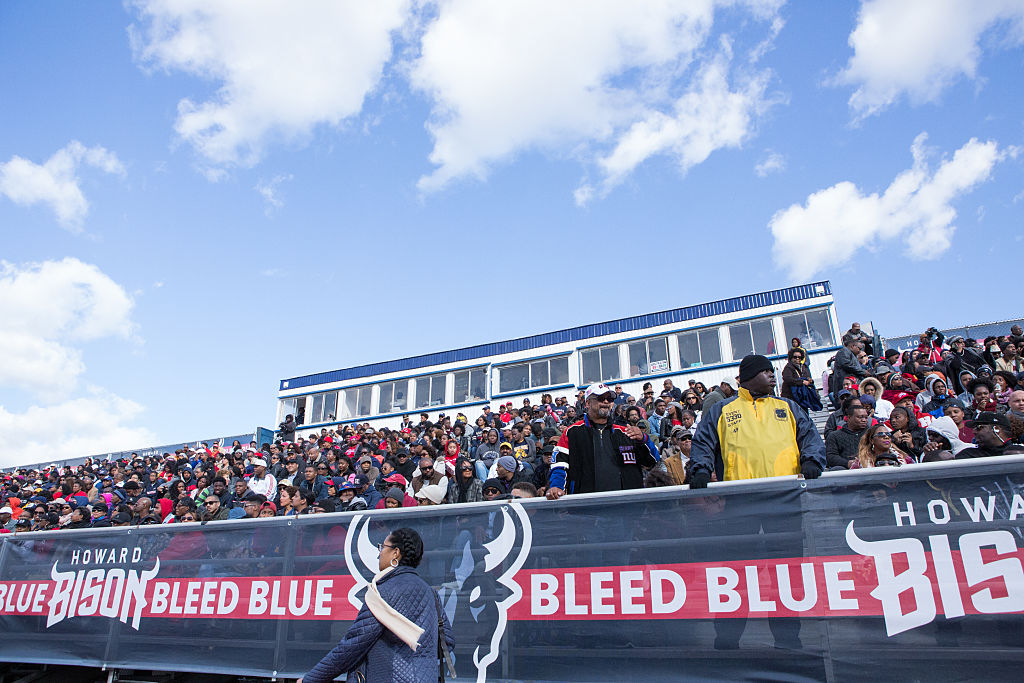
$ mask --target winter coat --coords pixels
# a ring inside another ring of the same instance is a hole
[[[783,398],[794,399],[793,392],[793,388],[799,386],[803,386],[803,380],[811,378],[809,366],[801,362],[797,362],[790,360],[784,367],[782,373],[783,385],[780,393]]]
[[[482,491],[482,482],[475,476],[465,488],[464,495],[460,497],[461,489],[454,477],[449,481],[446,501],[450,504],[454,504],[462,502],[479,502],[483,500]]]
[[[382,598],[394,609],[424,630],[416,652],[383,626],[364,604],[343,638],[316,666],[303,676],[304,683],[330,683],[338,675],[362,668],[368,683],[383,682],[406,683],[436,683],[439,676],[438,643],[438,611],[435,591],[411,567],[399,566],[377,581],[377,586]],[[446,615],[442,612],[445,639],[450,649],[454,646],[454,636]]]

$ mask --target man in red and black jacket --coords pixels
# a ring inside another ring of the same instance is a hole
[[[583,419],[572,424],[561,437],[556,448],[550,471],[547,498],[554,500],[568,493],[584,493],[642,488],[643,484],[643,467],[652,467],[658,463],[657,450],[642,430],[632,425],[619,426],[611,422],[615,392],[604,384],[593,384],[586,390],[584,401],[586,412]]]

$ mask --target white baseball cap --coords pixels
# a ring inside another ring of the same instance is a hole
[[[263,467],[267,467],[266,461],[260,458],[256,458],[251,461],[251,464],[255,467],[261,466]]]
[[[4,514],[5,513],[9,514],[13,514],[13,512],[12,508],[8,506],[3,506],[5,507],[0,507],[0,514]]]
[[[585,392],[585,400],[589,400],[593,396],[602,396],[608,394],[615,396],[615,393],[613,389],[602,383],[597,383],[589,386]]]

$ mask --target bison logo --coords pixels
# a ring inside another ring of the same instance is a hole
[[[456,519],[458,527],[454,536],[455,555],[448,569],[448,580],[442,584],[440,592],[443,608],[455,629],[476,634],[476,646],[473,653],[473,663],[477,671],[477,682],[486,681],[488,667],[498,659],[507,625],[509,609],[522,598],[523,590],[514,578],[526,561],[532,545],[532,529],[529,517],[520,503],[510,502],[493,507],[489,506]],[[355,582],[348,595],[349,602],[358,610],[363,606],[361,595],[377,572],[378,562],[377,543],[384,540],[386,531],[383,527],[376,533],[381,537],[370,539],[375,530],[369,515],[361,514],[352,518],[345,544],[345,562]]]

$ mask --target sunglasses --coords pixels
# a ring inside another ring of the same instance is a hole
[[[206,501],[205,500],[204,505],[212,505],[219,504],[219,501]]]
[[[487,488],[483,490],[484,495],[485,494],[497,494],[501,492],[497,489],[493,488]]]
[[[185,516],[180,519],[184,522],[189,521],[195,521],[195,517],[191,516]]]

